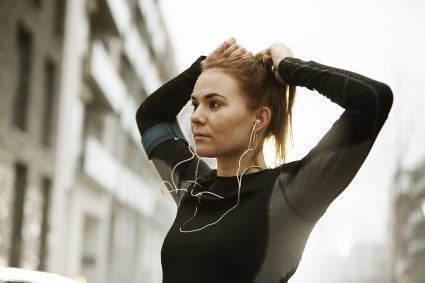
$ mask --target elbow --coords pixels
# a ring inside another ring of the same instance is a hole
[[[384,84],[380,84],[378,89],[377,90],[378,97],[379,107],[381,114],[387,116],[389,113],[391,109],[393,102],[393,94],[391,89],[388,85]]]
[[[387,84],[380,83],[375,89],[375,95],[376,99],[375,100],[374,106],[375,111],[372,111],[374,118],[375,122],[376,129],[375,127],[376,132],[375,135],[377,135],[379,131],[383,126],[388,117],[390,111],[393,103],[393,94],[391,89]]]
[[[135,117],[138,129],[141,136],[143,136],[144,132],[149,128],[155,124],[161,122],[161,120],[151,115],[149,111],[146,110],[146,101],[139,106],[139,107],[136,112]]]
[[[144,128],[143,123],[145,119],[144,118],[144,114],[145,114],[143,110],[143,104],[141,104],[137,110],[136,113],[135,117],[138,128],[140,133],[142,134]]]
[[[136,112],[135,117],[137,123],[143,119],[143,113],[142,106],[143,104],[139,106]]]

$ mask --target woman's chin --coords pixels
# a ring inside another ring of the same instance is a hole
[[[196,150],[196,154],[198,157],[211,158],[215,158],[216,156],[217,155],[213,152],[209,150],[205,149],[204,149],[201,147],[197,147]]]
[[[212,154],[197,153],[198,158],[199,157],[206,158],[215,158],[216,156]]]

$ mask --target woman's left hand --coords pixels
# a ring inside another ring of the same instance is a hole
[[[268,64],[272,65],[273,70],[276,78],[279,82],[284,83],[283,79],[280,77],[279,70],[279,64],[284,58],[289,57],[293,57],[293,54],[291,49],[283,44],[284,43],[274,43],[269,47],[262,52],[263,54],[263,61]]]

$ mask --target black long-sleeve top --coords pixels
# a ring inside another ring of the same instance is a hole
[[[179,188],[186,188],[188,192],[180,191],[172,194],[178,206],[177,215],[164,241],[162,252],[163,282],[195,283],[222,282],[286,282],[294,273],[299,263],[308,238],[315,224],[333,200],[348,186],[367,156],[390,111],[393,98],[391,90],[387,85],[355,73],[323,65],[312,61],[306,62],[299,59],[287,57],[279,63],[279,73],[287,84],[305,87],[316,91],[346,109],[315,147],[302,159],[273,168],[246,175],[242,179],[240,202],[237,208],[228,213],[221,221],[198,232],[182,233],[180,229],[189,230],[198,228],[215,221],[237,202],[237,177],[220,177],[201,160],[198,170],[198,184],[195,189],[213,192],[224,198],[219,198],[205,193],[200,199],[191,195],[197,162],[197,158],[178,166],[174,173],[174,180]],[[163,179],[170,181],[172,168],[179,162],[191,156],[183,136],[176,125],[176,116],[189,99],[197,78],[201,72],[200,65],[201,57],[188,69],[162,86],[146,99],[137,111],[136,117],[145,150]],[[185,222],[193,216],[196,206],[197,214],[191,221]]]

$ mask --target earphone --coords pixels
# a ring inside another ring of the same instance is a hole
[[[241,172],[241,162],[244,156],[249,152],[255,150],[257,146],[255,129],[257,124],[261,124],[261,120],[258,116],[255,121],[250,135],[248,147],[243,154],[239,157],[238,168],[236,174],[236,178],[238,182],[238,186],[237,191],[238,192],[236,204],[229,209],[220,216],[217,220],[210,223],[206,224],[201,227],[195,229],[189,230],[185,230],[183,227],[187,224],[197,215],[198,209],[198,204],[195,208],[193,216],[186,220],[179,228],[180,232],[184,233],[188,233],[200,231],[208,227],[216,224],[221,221],[224,217],[238,206],[240,201],[240,194],[242,183],[242,178],[246,171],[252,168],[264,169],[259,166],[250,166],[246,168]],[[188,189],[184,188],[178,188],[174,180],[174,172],[178,166],[195,158],[196,154],[196,144],[194,142],[195,151],[192,151],[189,144],[188,146],[189,150],[192,154],[192,156],[176,164],[172,170],[171,177],[171,183],[167,181],[163,181],[163,184],[171,186],[171,190],[167,189],[169,193],[181,191],[188,194]],[[195,172],[195,180],[187,182],[193,184],[192,188],[190,191],[190,195],[194,197],[198,197],[199,204],[201,204],[200,197],[204,194],[210,194],[218,198],[224,198],[224,197],[211,192],[205,191],[194,193],[195,186],[203,187],[197,182],[198,176],[198,168],[200,159],[198,156]],[[184,195],[182,194],[178,202],[179,207]]]

